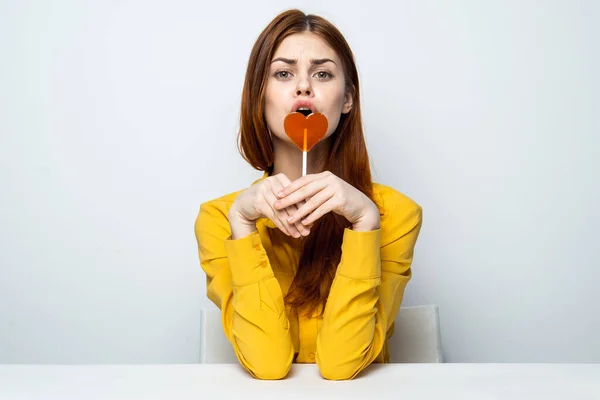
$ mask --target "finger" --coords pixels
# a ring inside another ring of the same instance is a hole
[[[299,189],[304,186],[314,181],[319,180],[327,176],[332,173],[328,171],[323,172],[318,174],[309,174],[301,177],[293,182],[289,184],[284,185],[284,189],[281,191],[281,195],[277,194],[277,197],[280,198],[285,197]]]
[[[273,206],[274,210],[278,210],[282,214],[281,217],[287,223],[293,226],[295,230],[301,235],[308,235],[311,229],[306,227],[298,221],[294,224],[290,224],[286,219],[298,210],[298,204],[293,204],[288,207],[283,209]],[[283,175],[281,180],[273,180],[271,188],[273,191],[273,205],[277,200],[274,194],[283,188],[282,181],[285,181],[286,177]]]
[[[299,221],[295,223],[296,226],[300,225],[306,228],[307,230],[306,236],[308,236],[309,235],[311,230],[314,225],[314,223],[311,223],[307,225],[304,225]],[[308,201],[306,200],[305,200],[298,204],[297,210],[298,209]],[[290,213],[293,214],[293,213],[294,212]]]
[[[309,234],[312,226],[304,225],[299,221],[295,222],[295,227],[301,227],[298,229],[302,231],[305,236]],[[289,207],[287,208],[290,210],[288,214],[291,216],[292,215],[296,212],[297,212],[300,207],[304,205],[304,204],[308,201],[304,200],[299,203]]]
[[[335,192],[328,190],[322,190],[311,198],[311,199],[299,208],[291,217],[292,218],[287,221],[291,223],[300,222],[301,219],[308,215],[327,201],[334,196]],[[306,223],[302,225],[307,225]]]
[[[293,224],[300,233],[304,236],[308,235],[310,232],[310,228],[306,226],[305,226],[299,221],[298,221],[294,223]],[[298,205],[293,205],[289,207],[284,210],[287,210],[287,214],[286,219],[288,218],[295,213],[298,209]]]
[[[297,222],[304,226],[310,231],[313,227],[314,226],[314,222],[306,225],[304,225],[300,222]]]
[[[336,201],[333,196],[311,213],[305,218],[300,222],[306,225],[310,224],[317,220],[324,215],[329,212],[335,209],[337,205]]]
[[[272,176],[272,177],[281,183],[284,188],[293,182],[283,173],[280,173],[278,174]]]
[[[313,222],[311,223],[310,223],[304,226],[306,226],[307,229],[308,227],[309,231],[314,226],[314,222]]]
[[[288,214],[294,210],[279,210],[273,206],[274,202],[277,200],[275,194],[277,192],[282,189],[284,184],[291,182],[284,173],[280,173],[269,178],[269,184],[267,185],[270,189],[271,193],[273,197],[269,196],[270,201],[267,202],[271,205],[272,210],[278,217],[286,227],[286,229],[282,231],[285,233],[289,231],[289,235],[293,236],[302,232],[306,230],[301,223],[294,224],[290,224],[287,220],[290,214]]]
[[[271,210],[286,228],[284,232],[286,232],[290,235],[297,238],[303,234],[301,232],[306,230],[305,228],[301,228],[298,230],[295,225],[287,221],[287,218],[290,216],[286,210],[278,210],[272,205],[276,200],[276,198],[273,190],[266,190],[264,195]]]
[[[273,176],[273,178],[281,185],[279,186],[274,182],[273,188],[276,193],[281,192],[285,187],[289,186],[292,182],[284,173],[280,173]],[[306,203],[310,198],[310,197],[296,204],[293,204],[283,209],[288,210],[288,216],[291,215],[298,210],[299,207]],[[294,224],[297,230],[298,230],[304,235],[308,235],[313,224],[305,226],[298,221],[298,222]]]
[[[288,235],[292,235],[292,233],[288,230],[289,224],[287,221],[280,219],[276,211],[272,209],[270,201],[267,197],[268,191],[267,193],[263,193],[263,197],[267,205],[266,209],[263,213],[272,221],[273,221],[280,230]]]
[[[315,195],[329,186],[329,181],[322,179],[316,180],[306,185],[292,193],[284,197],[279,199],[276,204],[277,209],[285,208],[293,204],[295,204],[307,199]]]

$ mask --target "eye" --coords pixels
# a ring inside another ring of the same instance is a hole
[[[290,76],[290,72],[288,71],[278,71],[274,74],[275,76],[276,77],[286,79]]]
[[[316,75],[317,75],[319,79],[328,79],[334,76],[330,73],[326,71],[320,71],[315,74]]]

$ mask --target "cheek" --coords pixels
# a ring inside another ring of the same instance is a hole
[[[273,96],[272,90],[267,89],[265,93],[264,106],[264,112],[267,117],[272,117],[276,109],[275,107],[276,101]]]
[[[281,115],[280,104],[281,104],[278,100],[276,91],[275,91],[267,86],[265,93],[265,102],[264,111],[265,121],[269,130],[271,134],[274,134],[279,137],[282,137],[283,129],[283,116]]]
[[[328,127],[326,135],[326,137],[329,137],[336,130],[340,120],[340,113],[335,112],[335,114],[331,116],[327,116],[328,122]]]
[[[264,104],[265,109],[265,113],[272,112],[274,102],[273,97],[271,92],[272,91],[267,88],[267,90],[265,92]]]
[[[328,128],[326,136],[327,137],[333,133],[338,126],[340,120],[344,102],[345,100],[344,91],[336,90],[332,96],[335,100],[331,105],[330,110],[326,116],[328,120]]]

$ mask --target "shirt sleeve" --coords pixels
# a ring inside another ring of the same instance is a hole
[[[201,266],[206,274],[207,296],[222,311],[222,322],[225,333],[233,347],[240,363],[253,377],[261,379],[280,379],[286,376],[292,364],[294,351],[291,339],[289,322],[285,310],[282,290],[273,273],[271,265],[257,230],[247,236],[235,240],[231,240],[231,230],[227,217],[227,210],[209,203],[203,203],[195,223],[195,232]]]
[[[384,216],[386,229],[383,220],[379,229],[365,232],[357,232],[345,228],[342,245],[342,254],[324,311],[322,324],[317,337],[317,349],[316,360],[323,378],[335,380],[352,379],[361,371],[374,361],[384,346],[387,333],[395,319],[401,304],[405,287],[411,277],[411,264],[413,259],[414,249],[422,223],[422,208],[413,202],[409,208],[398,204],[389,214]]]

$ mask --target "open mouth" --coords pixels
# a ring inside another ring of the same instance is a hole
[[[312,112],[310,109],[306,108],[300,108],[295,111],[298,112],[302,114],[306,117],[313,113]]]

